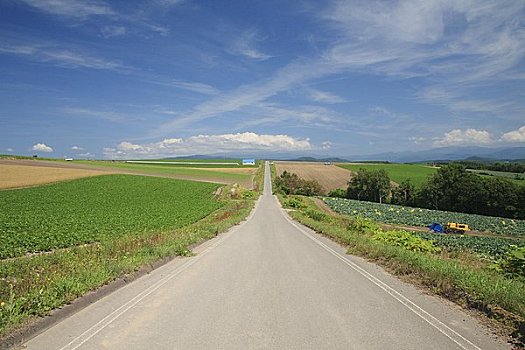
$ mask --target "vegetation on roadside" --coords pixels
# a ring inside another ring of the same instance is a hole
[[[0,338],[37,316],[41,316],[56,308],[68,303],[90,291],[163,258],[191,254],[191,246],[213,237],[243,220],[253,208],[254,200],[245,198],[257,197],[257,193],[237,186],[222,188],[214,199],[212,193],[219,185],[135,176],[132,181],[143,181],[150,185],[133,188],[124,188],[117,183],[130,185],[126,176],[102,177],[99,189],[95,194],[90,193],[91,187],[82,187],[84,196],[80,195],[80,189],[68,188],[71,193],[60,191],[61,195],[56,194],[56,202],[45,202],[51,207],[64,211],[68,205],[83,206],[87,217],[93,213],[98,213],[93,222],[84,221],[84,225],[104,228],[108,230],[104,235],[98,230],[90,243],[77,245],[78,241],[71,241],[69,248],[52,250],[43,254],[23,255],[15,258],[0,260]],[[131,208],[140,207],[142,211],[123,212],[121,216],[112,206],[119,206],[120,196],[134,202],[129,204]],[[24,215],[37,215],[39,208],[27,203]],[[87,205],[83,200],[98,196],[101,200]],[[69,195],[74,197],[81,203],[78,205],[63,199]],[[54,224],[62,225],[59,215],[55,216]],[[192,192],[196,198],[187,198],[184,191]],[[41,226],[55,228],[50,222],[46,221]],[[106,196],[106,190],[113,200],[102,200]],[[108,179],[119,179],[108,186]],[[45,194],[50,193],[47,185],[43,187]],[[82,231],[84,226],[71,226]],[[67,240],[66,234],[56,236]],[[65,216],[66,223],[73,218]],[[61,185],[76,184],[72,181]],[[114,227],[118,232],[110,234]],[[171,221],[163,216],[172,216]],[[132,221],[131,226],[126,226],[128,221]],[[129,215],[140,215],[140,219]],[[165,208],[171,205],[176,209]],[[182,194],[178,201],[177,194]],[[118,190],[124,193],[113,193]],[[41,234],[47,230],[41,229]],[[75,237],[75,231],[70,231]]]
[[[505,254],[513,257],[500,260],[499,269],[494,267],[494,263],[475,251],[450,249],[442,244],[405,231],[383,231],[379,225],[373,221],[357,216],[330,215],[317,207],[314,201],[305,197],[288,196],[280,198],[285,207],[293,200],[300,202],[290,214],[293,218],[317,231],[347,246],[349,253],[363,256],[380,264],[396,274],[401,275],[429,288],[434,292],[459,303],[479,310],[515,329],[513,336],[523,342],[525,322],[525,279],[516,268],[522,261],[522,247],[517,253],[512,249]]]
[[[304,195],[309,196],[320,195],[323,191],[321,185],[315,180],[307,180],[300,178],[297,174],[284,171],[281,175],[275,178],[275,187],[276,191],[289,195]]]

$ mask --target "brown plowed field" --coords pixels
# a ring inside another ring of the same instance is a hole
[[[326,193],[338,188],[346,189],[348,186],[348,182],[354,174],[351,171],[338,167],[332,164],[330,165],[325,165],[322,163],[298,162],[279,162],[274,162],[276,169],[277,175],[281,174],[285,171],[296,174],[300,177],[307,180],[317,180],[321,185]]]
[[[14,188],[18,188],[74,179],[83,177],[94,176],[111,173],[112,172],[95,170],[58,168],[46,166],[22,165],[0,164],[0,189]]]

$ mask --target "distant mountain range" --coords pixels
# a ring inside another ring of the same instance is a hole
[[[480,147],[443,147],[419,151],[391,152],[363,155],[345,155],[336,157],[314,154],[307,155],[295,153],[274,153],[270,154],[261,152],[247,154],[241,153],[226,153],[180,157],[172,157],[164,159],[203,159],[207,158],[220,159],[234,159],[251,158],[260,159],[283,160],[305,161],[314,162],[341,162],[364,161],[384,161],[404,163],[435,161],[460,160],[479,160],[488,161],[521,160],[525,159],[525,147],[502,147],[498,148]]]
[[[498,160],[510,160],[525,159],[525,147],[496,148],[480,147],[444,147],[420,151],[392,152],[369,155],[352,155],[344,157],[352,161],[367,160],[378,160],[403,163],[408,162],[418,162],[444,160],[458,160],[473,159],[493,161]]]

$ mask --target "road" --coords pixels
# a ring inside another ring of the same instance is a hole
[[[140,278],[57,324],[22,346],[29,349],[305,349],[505,349],[509,346],[494,338],[472,318],[455,306],[436,297],[427,295],[391,276],[375,265],[356,257],[346,255],[343,248],[291,220],[281,208],[272,193],[267,163],[264,193],[252,214],[245,223],[196,248],[196,255],[188,258],[179,258]]]

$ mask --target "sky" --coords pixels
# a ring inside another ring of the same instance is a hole
[[[525,146],[525,0],[328,1],[144,0],[5,0],[0,2],[0,154],[109,159],[174,157],[196,154],[290,154],[338,156],[427,149],[451,146],[483,146],[488,147]]]

